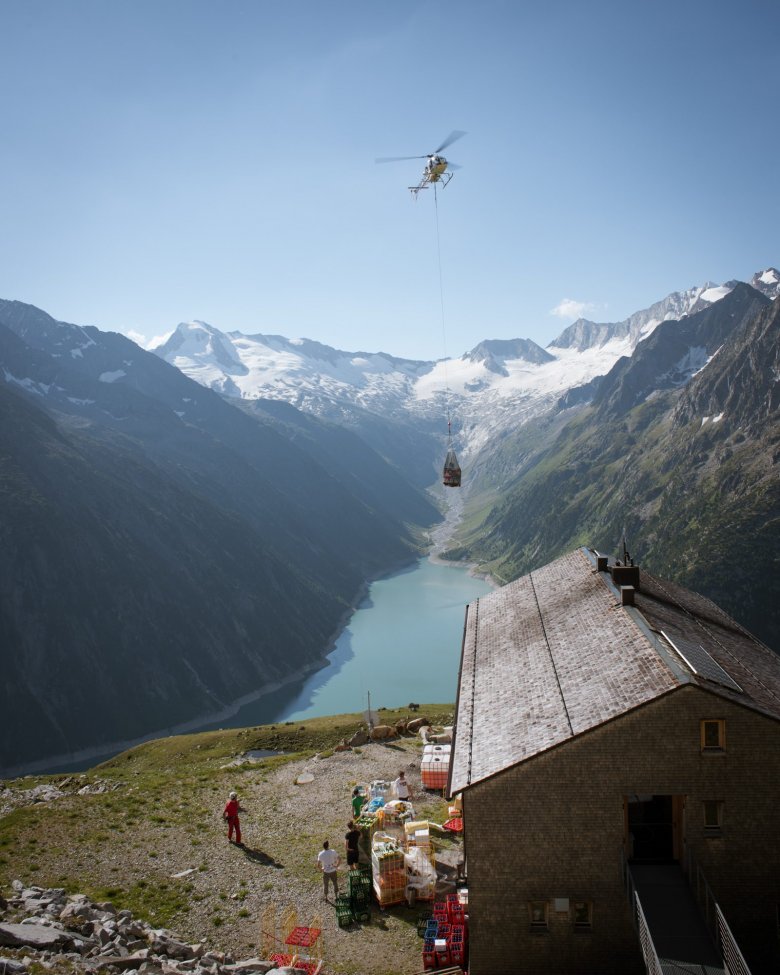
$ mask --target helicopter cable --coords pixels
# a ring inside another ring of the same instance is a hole
[[[433,182],[435,206],[435,215],[439,282],[442,337],[444,356],[445,402],[447,418],[448,440],[448,449],[452,446],[450,402],[450,394],[448,382],[447,359],[447,350],[443,285],[439,221],[438,208],[437,183]]]

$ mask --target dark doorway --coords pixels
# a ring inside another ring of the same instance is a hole
[[[670,863],[676,860],[674,797],[667,795],[637,796],[626,797],[626,806],[628,858],[631,863]]]

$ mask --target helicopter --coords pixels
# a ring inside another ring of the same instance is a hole
[[[452,171],[461,167],[450,162],[440,153],[467,133],[455,129],[432,153],[417,156],[399,157],[382,157],[374,160],[378,163],[383,163],[419,159],[427,160],[422,176],[418,184],[409,188],[415,199],[419,192],[433,184],[440,183],[443,187],[448,184],[453,175]]]

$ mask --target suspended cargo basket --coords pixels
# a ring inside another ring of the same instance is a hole
[[[454,450],[449,449],[446,456],[443,471],[443,485],[449,487],[460,487],[461,483],[461,470]]]

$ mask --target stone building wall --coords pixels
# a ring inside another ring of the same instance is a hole
[[[777,911],[780,904],[780,842],[777,835],[780,804],[780,722],[689,684],[464,791],[470,910],[472,975],[565,975],[630,975],[644,971],[620,867],[626,834],[624,798],[636,795],[665,795],[685,797],[680,829],[684,849],[694,853],[752,969],[752,975],[779,970]],[[700,721],[725,720],[726,744],[724,752],[701,753]],[[723,802],[721,836],[705,835],[703,802]],[[529,907],[534,901],[548,904],[548,929],[532,930]],[[592,906],[591,929],[575,928],[573,907],[578,901]],[[555,899],[569,899],[569,910],[554,911]]]

